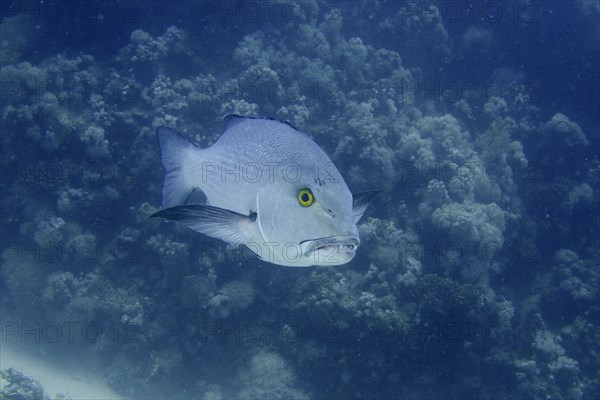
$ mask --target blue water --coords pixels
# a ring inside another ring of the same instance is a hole
[[[1,345],[57,364],[93,367],[98,379],[123,397],[223,399],[596,398],[600,392],[599,223],[600,3],[594,0],[552,1],[464,1],[136,2],[2,1],[0,31],[0,131],[1,239],[0,301]],[[360,222],[361,245],[351,263],[333,267],[289,268],[269,264],[238,248],[148,216],[160,209],[163,174],[155,132],[159,125],[168,125],[201,147],[210,146],[224,130],[223,116],[233,114],[284,119],[308,134],[329,154],[353,192],[383,189]],[[10,399],[19,391],[34,399],[42,395],[33,372],[0,360],[0,393]]]

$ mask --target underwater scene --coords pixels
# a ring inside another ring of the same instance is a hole
[[[421,1],[386,0],[112,1],[9,0],[0,2],[0,400],[159,399],[240,400],[461,399],[597,399],[600,395],[600,8],[599,0]]]

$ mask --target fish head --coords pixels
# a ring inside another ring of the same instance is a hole
[[[316,183],[311,181],[287,182],[280,181],[265,186],[259,191],[257,201],[258,207],[257,218],[262,236],[266,243],[270,243],[269,262],[286,266],[340,265],[351,261],[360,243],[358,231],[352,212],[352,194],[343,180],[334,182]]]

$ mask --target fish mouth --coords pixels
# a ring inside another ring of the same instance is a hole
[[[331,263],[334,263],[338,259],[343,262],[349,261],[353,256],[360,243],[359,239],[354,236],[333,236],[308,240],[300,242],[300,246],[305,257],[314,257],[319,259],[324,258],[330,259]]]

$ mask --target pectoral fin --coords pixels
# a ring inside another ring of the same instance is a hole
[[[192,229],[196,231],[232,244],[243,244],[251,242],[253,231],[256,230],[256,213],[252,212],[248,215],[243,215],[236,212],[216,207],[205,205],[186,205],[167,208],[154,213],[150,217],[157,217],[180,222]]]
[[[359,222],[371,201],[380,193],[384,190],[373,190],[371,191],[360,192],[353,195],[353,218],[355,223]]]

